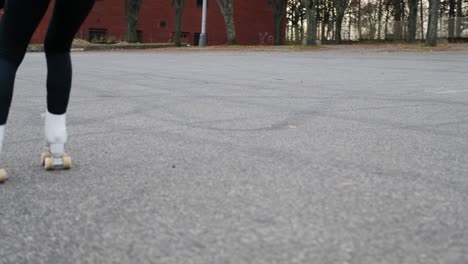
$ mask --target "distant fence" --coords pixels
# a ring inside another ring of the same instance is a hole
[[[439,25],[438,36],[441,38],[447,38],[451,37],[458,38],[468,38],[468,17],[456,17],[454,18],[441,18],[439,21]]]
[[[341,36],[343,40],[349,40],[353,41],[361,39],[368,40],[375,40],[379,39],[384,40],[405,40],[408,34],[408,26],[407,21],[401,22],[390,21],[386,22],[384,21],[379,25],[377,21],[372,24],[363,24],[359,33],[356,21],[345,17],[342,26],[342,32]],[[438,38],[468,38],[468,17],[457,17],[453,18],[443,17],[439,19],[438,30]],[[325,25],[318,23],[317,38],[323,40],[323,35],[325,40],[332,40],[335,38],[334,33],[334,25],[333,23]],[[287,32],[288,33],[287,40],[291,41],[300,42],[304,38],[303,31],[306,31],[305,28],[301,30],[292,27],[288,27]],[[427,30],[427,21],[422,21],[418,18],[416,29],[416,39],[420,40],[426,38]]]

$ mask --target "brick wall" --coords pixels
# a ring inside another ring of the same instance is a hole
[[[246,45],[271,44],[274,32],[273,15],[267,0],[235,0],[235,20],[238,43]],[[172,41],[172,37],[174,25],[174,12],[169,0],[160,1],[154,0],[143,0],[143,5],[141,10],[138,28],[142,33],[144,42],[153,42],[164,43]],[[88,40],[88,29],[107,29],[107,36],[121,40],[125,39],[126,29],[123,0],[98,0],[92,12],[76,36]],[[223,17],[215,0],[208,0],[207,31],[209,45],[217,45],[226,43],[227,39]],[[195,34],[201,32],[201,8],[197,6],[197,0],[187,0],[182,23],[182,31],[188,33],[183,42],[193,45]],[[39,43],[43,42],[51,11],[49,10],[32,39],[32,43]]]

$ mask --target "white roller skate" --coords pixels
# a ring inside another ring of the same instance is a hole
[[[0,184],[4,183],[8,178],[6,171],[4,169],[0,169]],[[0,155],[2,150],[2,146],[4,135],[4,127],[6,126],[2,125],[4,126],[0,126]]]
[[[55,115],[48,112],[47,111],[45,119],[45,136],[46,140],[47,148],[46,152],[42,153],[41,158],[42,164],[46,170],[65,169],[70,169],[72,165],[71,159],[64,151],[64,145],[67,141],[66,120],[66,115]]]

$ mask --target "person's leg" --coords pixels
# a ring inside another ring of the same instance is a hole
[[[72,68],[70,56],[70,51],[73,40],[77,32],[93,7],[95,0],[56,0],[54,10],[47,34],[45,44],[45,49],[47,60],[48,69],[47,86],[47,99],[49,112],[56,115],[60,115],[66,113],[71,88],[72,72]]]
[[[0,146],[3,142],[3,135],[4,127],[7,121],[12,98],[15,78],[17,70],[23,59],[30,40],[40,21],[46,12],[50,0],[7,0],[4,7],[4,13],[0,21],[0,131],[1,129]]]
[[[93,7],[95,0],[78,0],[74,1],[66,0],[56,0],[54,10],[45,42],[45,49],[48,69],[47,84],[47,109],[45,127],[45,137],[51,153],[46,153],[43,157],[43,161],[46,168],[51,169],[55,166],[61,166],[60,159],[64,157],[64,145],[67,141],[66,122],[66,113],[68,105],[72,82],[72,65],[70,55],[70,51],[73,40],[77,32]],[[53,167],[50,161],[45,160],[46,157],[55,158],[55,164]],[[66,168],[70,166],[62,166]]]
[[[50,0],[7,0],[5,4],[4,12],[0,22],[0,125],[4,125],[7,121],[11,100],[16,72],[23,59],[30,40],[39,23],[46,11]]]

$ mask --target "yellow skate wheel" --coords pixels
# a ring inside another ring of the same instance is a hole
[[[54,165],[53,158],[51,157],[46,157],[44,160],[44,168],[47,170],[52,170],[54,169]]]
[[[66,155],[65,154],[62,158],[63,164],[63,169],[69,170],[72,166],[72,161],[70,156]]]
[[[5,182],[8,178],[6,171],[4,169],[0,169],[0,184]]]
[[[43,152],[41,155],[41,163],[44,167],[45,163],[45,159],[48,158],[52,157],[52,153],[51,155],[50,151],[46,151],[48,152]]]

